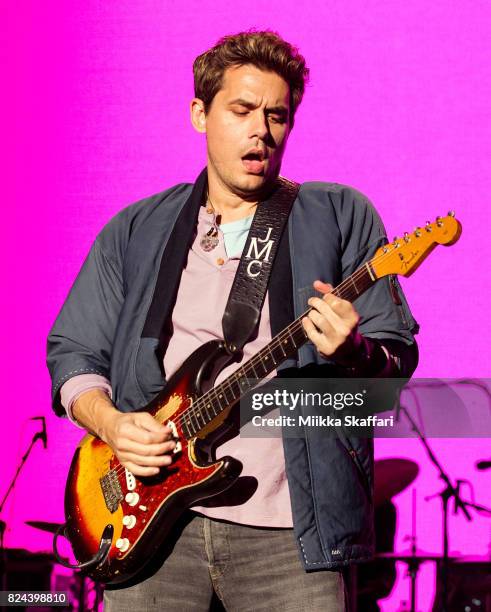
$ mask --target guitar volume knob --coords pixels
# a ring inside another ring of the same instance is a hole
[[[117,538],[115,545],[117,549],[121,552],[125,552],[128,550],[130,543],[128,539],[126,538],[119,538],[118,540]]]
[[[135,506],[138,502],[140,498],[137,492],[131,491],[133,492],[128,492],[125,497],[125,501],[131,506]]]
[[[136,517],[133,515],[125,515],[122,520],[123,525],[127,527],[128,529],[132,529],[135,526],[136,522]]]

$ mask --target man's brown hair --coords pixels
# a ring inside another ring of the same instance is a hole
[[[230,67],[251,64],[260,69],[274,72],[281,76],[288,84],[290,89],[290,122],[293,126],[294,115],[302,99],[309,72],[306,66],[304,57],[299,53],[297,48],[284,40],[276,33],[272,31],[248,31],[222,37],[216,45],[196,58],[193,65],[195,96],[203,101],[207,113],[215,96],[221,88],[225,70]]]

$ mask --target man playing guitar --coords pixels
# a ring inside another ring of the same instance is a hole
[[[151,478],[172,467],[176,443],[171,429],[140,408],[150,401],[191,352],[210,339],[222,338],[221,320],[254,213],[273,192],[308,74],[303,57],[291,45],[272,32],[249,32],[223,38],[194,62],[195,97],[191,102],[192,127],[206,136],[207,165],[195,187],[183,183],[123,210],[100,233],[49,336],[48,363],[53,380],[53,408],[107,443],[125,468],[138,478]],[[346,606],[341,569],[351,562],[369,557],[373,549],[372,500],[372,446],[369,440],[320,440],[315,444],[294,440],[241,438],[237,432],[218,448],[217,456],[232,455],[243,463],[242,477],[224,494],[200,502],[184,513],[153,574],[105,589],[105,607],[113,611],[162,610],[207,611],[214,591],[227,610],[340,611]],[[273,271],[257,328],[243,349],[243,362],[265,345],[280,328],[311,306],[302,324],[310,342],[283,366],[302,376],[308,375],[410,376],[418,361],[413,334],[417,328],[396,279],[381,279],[353,304],[330,293],[333,287],[362,264],[385,242],[385,230],[375,210],[363,195],[349,187],[332,183],[306,183],[299,188]],[[190,200],[200,198],[198,217],[185,219]],[[169,293],[163,307],[152,307],[160,290]],[[238,367],[238,361],[220,372],[217,383]]]

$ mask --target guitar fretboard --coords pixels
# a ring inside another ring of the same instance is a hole
[[[292,322],[257,353],[243,364],[222,382],[199,398],[195,403],[191,405],[181,419],[183,432],[186,438],[190,439],[194,437],[221,413],[235,403],[248,391],[255,387],[289,357],[293,355],[308,339],[303,328],[301,321],[311,311],[310,307],[306,312]],[[333,289],[333,294],[341,298],[352,302],[377,281],[369,261]]]

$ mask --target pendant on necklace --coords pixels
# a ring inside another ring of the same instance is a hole
[[[203,235],[200,241],[200,245],[202,249],[206,252],[208,252],[216,248],[219,243],[218,232],[217,228],[213,225],[207,233]]]

